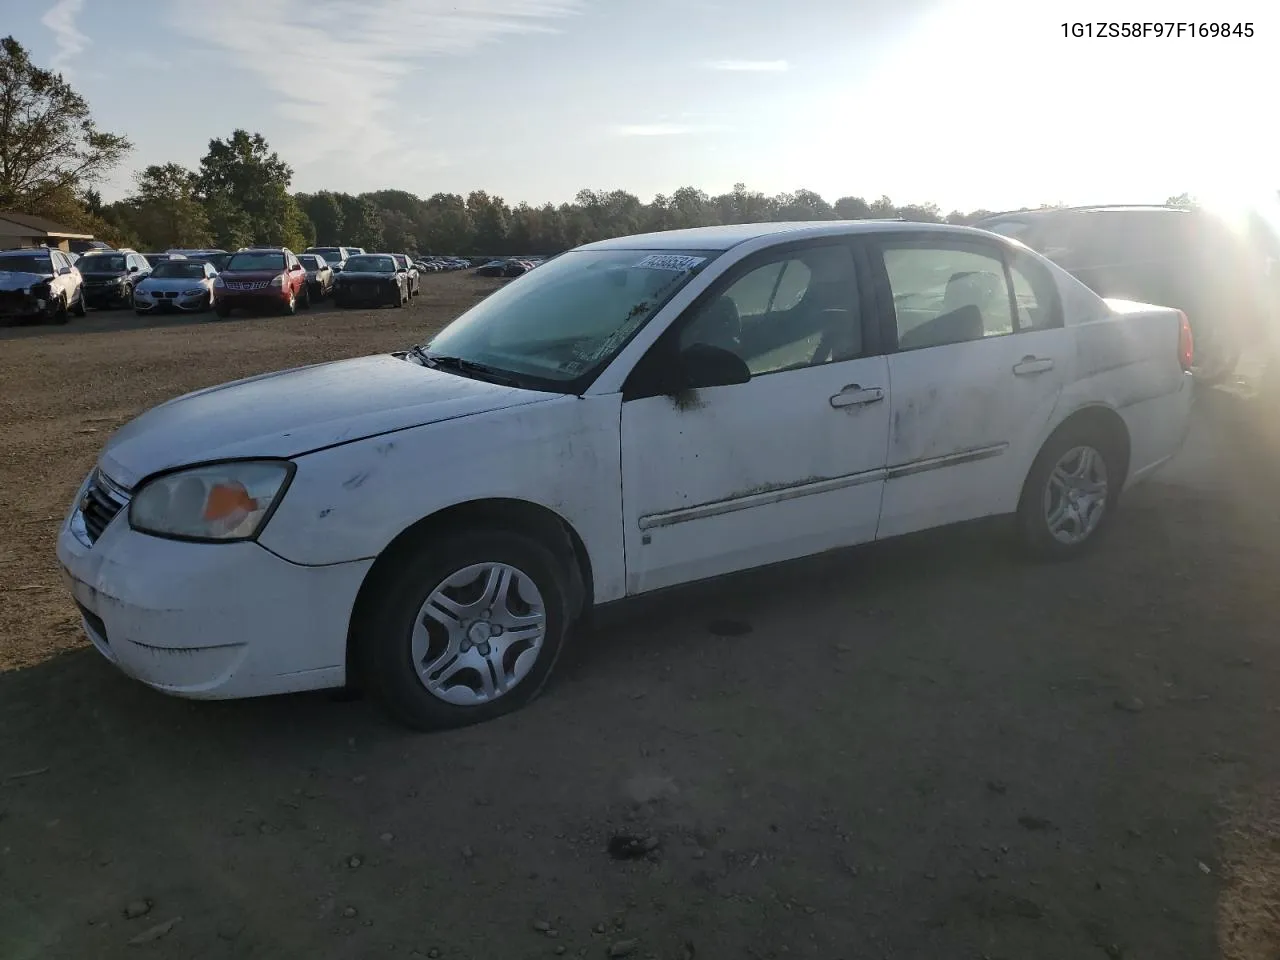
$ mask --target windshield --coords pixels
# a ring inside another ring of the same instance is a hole
[[[276,251],[249,251],[234,254],[227,265],[227,270],[238,271],[267,270],[283,270],[285,265],[285,258],[283,253]]]
[[[427,345],[431,354],[452,357],[561,384],[591,375],[609,361],[654,314],[718,254],[701,251],[588,250],[568,252],[492,294],[451,323]]]
[[[366,256],[356,256],[347,260],[343,272],[352,273],[394,273],[397,269],[391,257]]]
[[[319,264],[315,255],[300,255],[299,258],[300,263],[308,270],[315,270],[319,269]]]
[[[182,278],[203,279],[205,275],[205,265],[202,261],[184,260],[171,260],[157,265],[152,271],[151,276],[155,278]]]
[[[0,256],[0,271],[23,272],[41,274],[48,274],[53,272],[51,258],[46,254],[30,254],[27,255]]]
[[[310,254],[321,256],[329,263],[341,260],[341,251],[337,248],[319,248],[309,251]]]
[[[121,272],[125,270],[125,257],[121,255],[87,255],[80,261],[80,268],[86,272],[102,271],[107,272]]]

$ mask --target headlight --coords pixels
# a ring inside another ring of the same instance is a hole
[[[206,291],[204,287],[199,287],[190,289],[183,291],[182,296],[187,297],[203,295]]]
[[[222,288],[226,285],[224,280],[221,276],[217,276],[214,280],[214,286],[218,288]]]
[[[287,276],[283,273],[272,278],[270,282],[270,287],[281,288],[286,284]]]
[[[125,282],[126,278],[125,276],[118,276],[109,281],[109,282],[115,285],[121,285]]]
[[[135,297],[147,298],[151,297],[151,291],[147,289],[143,288],[137,288],[134,292]]]
[[[190,468],[161,476],[146,483],[130,502],[129,523],[135,530],[161,537],[220,542],[250,540],[258,534],[286,489],[295,468],[289,461],[239,461]]]

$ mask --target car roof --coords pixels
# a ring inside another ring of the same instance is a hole
[[[955,234],[973,233],[972,228],[946,224],[893,220],[869,220],[777,222],[747,223],[681,229],[614,238],[582,245],[579,250],[633,249],[637,250],[688,249],[724,251],[740,244],[763,237],[776,237],[780,240],[802,239],[815,237],[900,232],[905,229]]]
[[[1134,205],[1105,205],[1043,208],[1002,212],[984,217],[976,223],[992,222],[997,220],[1016,219],[1043,219],[1061,215],[1088,214],[1121,214],[1126,213],[1187,215],[1193,212],[1190,208],[1156,205]]]

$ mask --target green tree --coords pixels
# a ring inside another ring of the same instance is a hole
[[[234,224],[234,233],[247,229],[254,241],[302,248],[305,239],[301,212],[288,190],[292,177],[292,169],[269,146],[261,134],[238,129],[226,140],[210,140],[208,152],[202,160],[198,180],[199,191],[209,207],[209,220],[215,223],[215,212],[220,223]],[[234,215],[237,209],[243,216]]]
[[[467,197],[466,208],[473,225],[474,235],[472,243],[474,252],[485,254],[500,253],[506,251],[509,210],[500,197],[491,197],[484,191],[473,191]]]
[[[337,194],[336,197],[342,209],[344,239],[340,243],[358,246],[372,252],[381,249],[383,245],[382,226],[377,207],[367,199],[346,194]]]
[[[847,220],[867,219],[871,217],[871,207],[863,197],[850,196],[838,198],[833,208],[837,218]]]
[[[418,251],[440,254],[455,254],[472,251],[473,228],[464,197],[456,194],[437,193],[426,200],[416,222]]]
[[[19,208],[33,213],[48,209],[48,203],[61,192],[82,190],[105,177],[133,147],[126,137],[97,130],[86,101],[58,74],[33,65],[24,47],[10,35],[0,40],[0,210]]]
[[[164,250],[170,247],[201,247],[209,245],[213,241],[206,209],[197,196],[197,179],[195,174],[176,163],[149,166],[135,176],[136,192],[127,202],[132,209],[131,226],[145,247]]]
[[[343,231],[344,223],[343,210],[335,195],[329,191],[322,191],[315,194],[296,194],[295,199],[314,226],[315,234],[315,245],[326,246],[334,246],[343,244]]]

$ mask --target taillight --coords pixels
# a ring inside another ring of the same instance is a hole
[[[1194,360],[1194,344],[1192,330],[1185,312],[1179,311],[1179,336],[1178,347],[1179,361],[1183,371],[1190,371]]]

